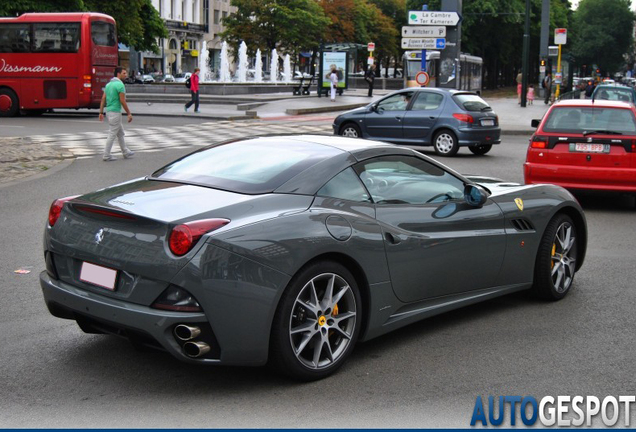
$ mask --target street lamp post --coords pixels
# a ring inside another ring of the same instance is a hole
[[[530,35],[530,0],[526,0],[525,23],[525,27],[523,39],[523,47],[522,70],[522,78],[521,101],[521,107],[526,107],[527,86],[528,86],[529,49]]]

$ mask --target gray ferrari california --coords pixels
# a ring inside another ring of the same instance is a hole
[[[281,136],[239,140],[208,146],[171,163],[148,176],[79,196],[58,199],[51,205],[44,241],[46,270],[39,276],[45,301],[53,316],[75,320],[84,332],[123,335],[137,345],[159,348],[182,360],[199,364],[262,365],[269,362],[285,373],[304,381],[326,377],[342,366],[358,341],[368,340],[432,315],[528,288],[549,301],[562,299],[571,288],[575,274],[584,261],[587,238],[586,217],[569,191],[554,185],[520,185],[489,178],[465,177],[413,150],[378,142],[342,137],[314,136]]]

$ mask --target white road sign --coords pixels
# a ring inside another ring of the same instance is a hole
[[[446,37],[446,26],[402,26],[402,37],[425,38],[442,38]]]
[[[408,11],[408,25],[432,25],[455,26],[458,24],[461,18],[457,12],[424,11]]]
[[[444,49],[446,45],[446,38],[402,38],[401,43],[401,47],[404,49],[435,49],[437,50]]]

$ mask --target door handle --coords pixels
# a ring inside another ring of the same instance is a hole
[[[429,119],[433,120],[437,117],[432,116],[429,116]]]
[[[401,242],[401,240],[398,236],[394,236],[394,235],[388,232],[386,233],[385,234],[385,238],[389,243],[393,244],[397,244]]]

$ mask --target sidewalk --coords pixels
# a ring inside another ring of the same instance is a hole
[[[186,113],[183,108],[183,95],[136,94],[134,100],[128,103],[134,115],[151,116],[184,117],[211,120],[239,120],[259,118],[263,120],[270,118],[280,119],[289,116],[299,116],[320,113],[330,113],[335,117],[338,113],[366,105],[391,92],[390,90],[382,90],[374,91],[374,98],[366,97],[367,89],[355,89],[345,91],[344,95],[337,97],[335,104],[326,96],[319,98],[314,92],[308,96],[293,96],[288,93],[230,96],[201,96],[200,113],[194,113],[193,107]],[[531,126],[531,119],[541,119],[549,106],[537,99],[534,104],[523,108],[518,105],[516,98],[486,98],[486,100],[497,114],[503,135],[531,134],[534,130]],[[66,111],[56,110],[56,112],[77,113],[77,111]]]

